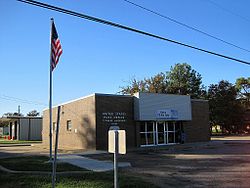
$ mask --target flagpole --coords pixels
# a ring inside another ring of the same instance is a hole
[[[49,62],[50,69],[50,73],[49,94],[49,141],[50,147],[49,145],[50,151],[50,160],[52,163],[52,67],[51,63],[52,59],[52,49],[51,51],[52,46],[51,41],[52,43],[52,30],[53,18],[51,18],[51,24],[50,41],[50,64]]]
[[[52,188],[56,187],[55,186],[56,178],[56,172],[57,162],[56,164],[57,160],[57,156],[58,144],[59,135],[60,123],[60,114],[61,106],[58,106],[57,119],[56,133],[55,146],[54,154],[52,173]]]

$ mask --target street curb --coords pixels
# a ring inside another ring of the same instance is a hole
[[[23,174],[38,175],[49,175],[53,174],[51,172],[39,171],[16,171],[8,169],[0,165],[0,171],[2,171],[13,174]],[[92,173],[92,171],[66,171],[62,172],[57,172],[56,174],[60,175],[64,175],[79,174]]]

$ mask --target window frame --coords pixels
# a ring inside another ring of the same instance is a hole
[[[66,131],[71,132],[72,132],[72,121],[71,120],[67,120],[66,123]],[[70,124],[70,128],[69,126]]]
[[[141,134],[145,138],[145,142],[143,144],[141,141],[140,146],[140,147],[155,146],[166,145],[170,145],[177,144],[180,142],[176,142],[176,125],[179,125],[181,130],[182,128],[182,122],[170,121],[144,121],[139,123],[141,124],[139,125],[142,126],[144,126],[144,131],[141,131],[142,130],[141,127],[140,128],[140,138],[142,138]],[[158,131],[158,124],[161,124],[159,123],[163,124],[163,132],[161,130],[160,133],[161,134],[163,133],[164,139],[164,143],[159,143],[158,136],[159,132]],[[149,143],[148,133],[149,134],[153,134],[153,144]],[[153,125],[153,130],[148,131],[148,126],[150,125],[148,124]],[[169,139],[171,133],[173,136],[173,142],[169,142]],[[172,129],[170,130],[169,131],[169,126],[172,126]]]

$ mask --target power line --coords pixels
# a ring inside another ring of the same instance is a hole
[[[227,41],[226,41],[223,39],[217,37],[206,32],[194,27],[181,22],[168,16],[164,15],[160,13],[144,7],[141,5],[135,3],[128,0],[123,0],[126,2],[137,7],[146,11],[154,14],[170,21],[175,23],[192,30],[202,34],[219,41],[229,45],[245,51],[248,52],[250,52],[250,50],[244,48]]]
[[[18,98],[5,95],[1,95],[0,98],[0,99],[5,100],[11,101],[13,102],[27,104],[34,105],[43,106],[47,106],[46,104],[39,102],[32,101],[24,99],[22,99]]]
[[[39,2],[31,0],[17,0],[17,1],[29,4],[43,8],[55,11],[73,16],[81,18],[99,23],[111,26],[130,31],[137,33],[155,38],[173,43],[190,48],[207,53],[213,55],[227,59],[238,62],[243,64],[250,65],[250,62],[249,62],[232,57],[221,54],[207,50],[200,48],[187,44],[170,39],[162,37],[161,36],[150,33],[140,30],[126,26],[116,23],[102,19],[87,15],[68,10],[58,7]]]
[[[48,106],[48,105],[42,102],[28,100],[15,97],[6,95],[0,95],[0,101],[3,100],[1,101],[5,100],[13,102],[26,104],[35,105],[46,107]],[[64,109],[65,108],[71,113],[78,118],[82,119],[81,115],[79,115],[79,112],[74,111],[76,110],[73,110],[62,104],[61,107],[62,105]],[[53,109],[55,107],[54,105]]]
[[[243,16],[237,13],[233,12],[233,11],[226,8],[220,5],[219,4],[214,2],[215,1],[209,0],[207,1],[209,2],[218,8],[223,10],[229,13],[242,19],[248,22],[250,22],[250,19]]]

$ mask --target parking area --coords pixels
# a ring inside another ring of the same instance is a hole
[[[124,162],[129,162],[132,167],[120,169],[120,173],[128,174],[133,176],[140,177],[147,181],[151,182],[160,187],[249,187],[250,181],[250,136],[233,136],[229,137],[214,137],[210,142],[200,143],[184,144],[172,146],[167,146],[159,148],[146,148],[128,152],[126,155],[119,155],[119,161]],[[48,154],[48,150],[44,149],[39,145],[34,145],[32,146],[0,147],[0,157],[20,155],[35,155]],[[112,155],[104,153],[94,154],[79,151],[75,151],[75,154],[88,156],[89,157],[95,159],[112,161]],[[58,153],[72,153],[69,151],[61,151]]]
[[[211,142],[179,145],[171,147],[156,148],[152,148],[145,150],[140,150],[135,152],[131,152],[123,156],[120,156],[119,160],[122,161],[130,162],[132,166],[131,168],[123,169],[121,173],[127,173],[141,177],[147,181],[149,181],[161,187],[249,187],[250,181],[249,179],[250,175],[250,136],[243,137],[239,137],[223,137],[213,138]],[[91,156],[102,160],[112,160],[112,155],[100,155],[98,156]]]

